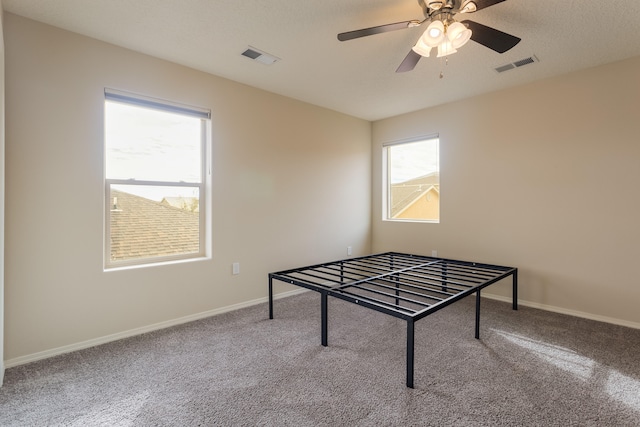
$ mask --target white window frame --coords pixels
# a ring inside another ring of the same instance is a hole
[[[137,106],[186,115],[201,119],[201,149],[200,182],[168,181],[156,181],[129,179],[109,179],[106,175],[106,154],[107,142],[105,133],[104,144],[105,159],[104,176],[104,219],[104,270],[124,267],[147,266],[175,261],[196,259],[208,257],[211,245],[208,235],[211,214],[209,208],[211,168],[209,158],[211,139],[211,113],[209,109],[200,108],[126,92],[113,89],[105,88],[104,95],[104,102],[111,101]],[[123,260],[111,261],[111,212],[113,207],[110,195],[112,185],[124,185],[170,187],[192,187],[198,189],[199,203],[199,248],[197,252]]]
[[[438,140],[437,169],[439,175],[440,171],[440,134],[430,134],[394,141],[386,142],[382,144],[382,219],[383,221],[396,222],[435,223],[433,224],[441,223],[440,212],[437,220],[425,219],[413,219],[393,218],[391,215],[390,172],[390,160],[388,154],[389,147],[435,139]]]

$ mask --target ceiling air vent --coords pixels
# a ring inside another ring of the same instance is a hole
[[[263,51],[261,51],[253,47],[249,46],[249,48],[244,51],[242,55],[261,63],[268,65],[270,65],[280,60],[281,59],[274,56]]]
[[[495,72],[501,73],[512,69],[521,67],[532,63],[539,62],[538,58],[534,55],[514,62],[495,67]]]

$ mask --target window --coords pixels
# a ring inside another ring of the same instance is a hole
[[[210,112],[196,107],[189,107],[107,89],[105,93],[105,268],[192,258],[206,256],[206,237],[207,150],[209,135]]]
[[[384,187],[384,208],[383,220],[393,220],[439,222],[440,216],[439,148],[439,138],[435,136],[385,144],[383,146],[383,162],[385,182]]]

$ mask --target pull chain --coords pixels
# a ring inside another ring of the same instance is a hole
[[[448,64],[448,56],[446,56],[444,57],[445,63],[445,68]],[[444,73],[441,69],[439,77],[440,79],[444,78]]]

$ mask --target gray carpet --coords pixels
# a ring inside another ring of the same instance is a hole
[[[266,304],[9,369],[0,392],[0,426],[203,426],[214,425],[253,426],[466,426],[534,425],[545,426],[640,426],[640,331],[523,307],[513,312],[509,304],[482,299],[481,341],[474,339],[474,297],[466,299],[416,323],[416,356],[415,389],[405,388],[405,322],[364,308],[333,299],[329,299],[329,347],[320,346],[319,294],[311,292],[275,301],[275,319],[269,321]]]

